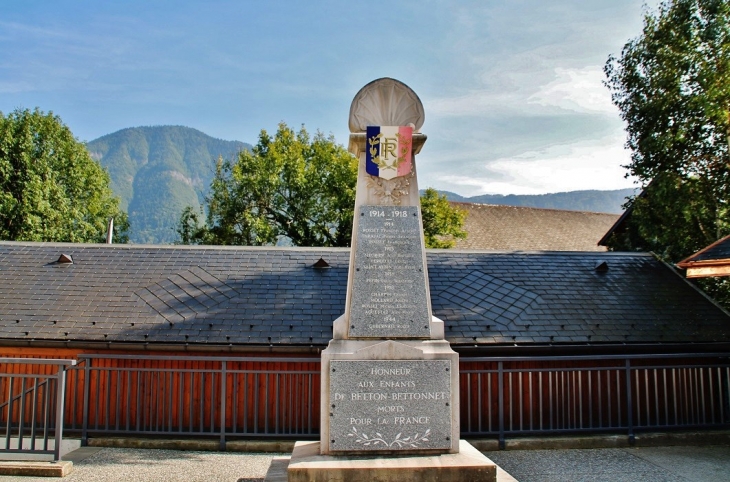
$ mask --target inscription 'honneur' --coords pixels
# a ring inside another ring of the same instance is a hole
[[[383,448],[440,449],[450,446],[451,424],[449,404],[451,399],[450,374],[451,364],[449,360],[393,360],[389,361],[331,361],[330,398],[332,402],[330,413],[332,450],[348,449],[363,450]]]

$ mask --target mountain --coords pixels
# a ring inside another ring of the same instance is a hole
[[[591,212],[619,214],[623,212],[622,206],[626,201],[626,197],[636,193],[635,189],[627,189],[602,191],[598,190],[587,190],[535,195],[484,195],[465,197],[449,191],[438,191],[452,201],[473,203],[544,208]]]
[[[252,149],[251,145],[241,142],[216,139],[192,128],[180,126],[129,127],[87,143],[87,149],[110,173],[112,190],[121,198],[121,206],[128,211],[131,227],[130,240],[135,243],[154,244],[175,242],[178,238],[176,228],[183,209],[189,205],[198,210],[207,192],[214,174],[216,160],[219,156],[230,158],[243,149]],[[634,193],[633,188],[613,191],[578,191],[538,195],[486,195],[467,197],[448,191],[439,191],[452,201],[612,213],[620,213],[625,197]]]
[[[180,126],[129,127],[87,143],[87,149],[110,173],[112,190],[121,198],[121,206],[128,211],[131,226],[130,241],[137,243],[171,243],[177,239],[176,227],[183,209],[188,205],[198,209],[214,175],[216,161],[219,156],[230,158],[243,149],[251,149],[251,145],[237,141],[227,141],[214,138],[192,128]]]

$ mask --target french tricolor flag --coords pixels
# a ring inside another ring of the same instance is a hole
[[[409,174],[412,169],[412,142],[413,126],[367,126],[366,153],[366,172],[370,175],[383,178],[387,180]]]

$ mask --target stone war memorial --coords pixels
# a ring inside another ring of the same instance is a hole
[[[359,160],[359,164],[346,302],[343,315],[334,321],[333,338],[322,353],[321,374],[321,438],[319,442],[297,442],[288,469],[288,482],[318,481],[496,481],[496,465],[465,441],[460,440],[458,357],[445,339],[443,322],[432,316],[417,176],[416,156],[424,145],[427,136],[420,132],[425,118],[423,106],[417,95],[406,85],[394,79],[384,78],[369,83],[357,93],[350,108],[349,125],[350,130],[349,149]]]

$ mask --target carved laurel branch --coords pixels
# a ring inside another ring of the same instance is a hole
[[[410,182],[414,175],[413,171],[409,175],[398,177],[390,180],[368,175],[367,182],[368,188],[372,190],[379,200],[379,205],[400,205],[401,197],[409,194],[409,190]]]
[[[355,443],[360,443],[365,446],[374,446],[383,445],[389,448],[396,445],[400,448],[407,446],[417,448],[419,443],[426,442],[431,431],[428,429],[422,434],[416,433],[414,436],[402,437],[402,433],[398,433],[393,441],[389,443],[386,441],[380,433],[375,433],[374,437],[369,436],[363,432],[359,433],[355,427],[352,427],[348,437],[356,437]]]

